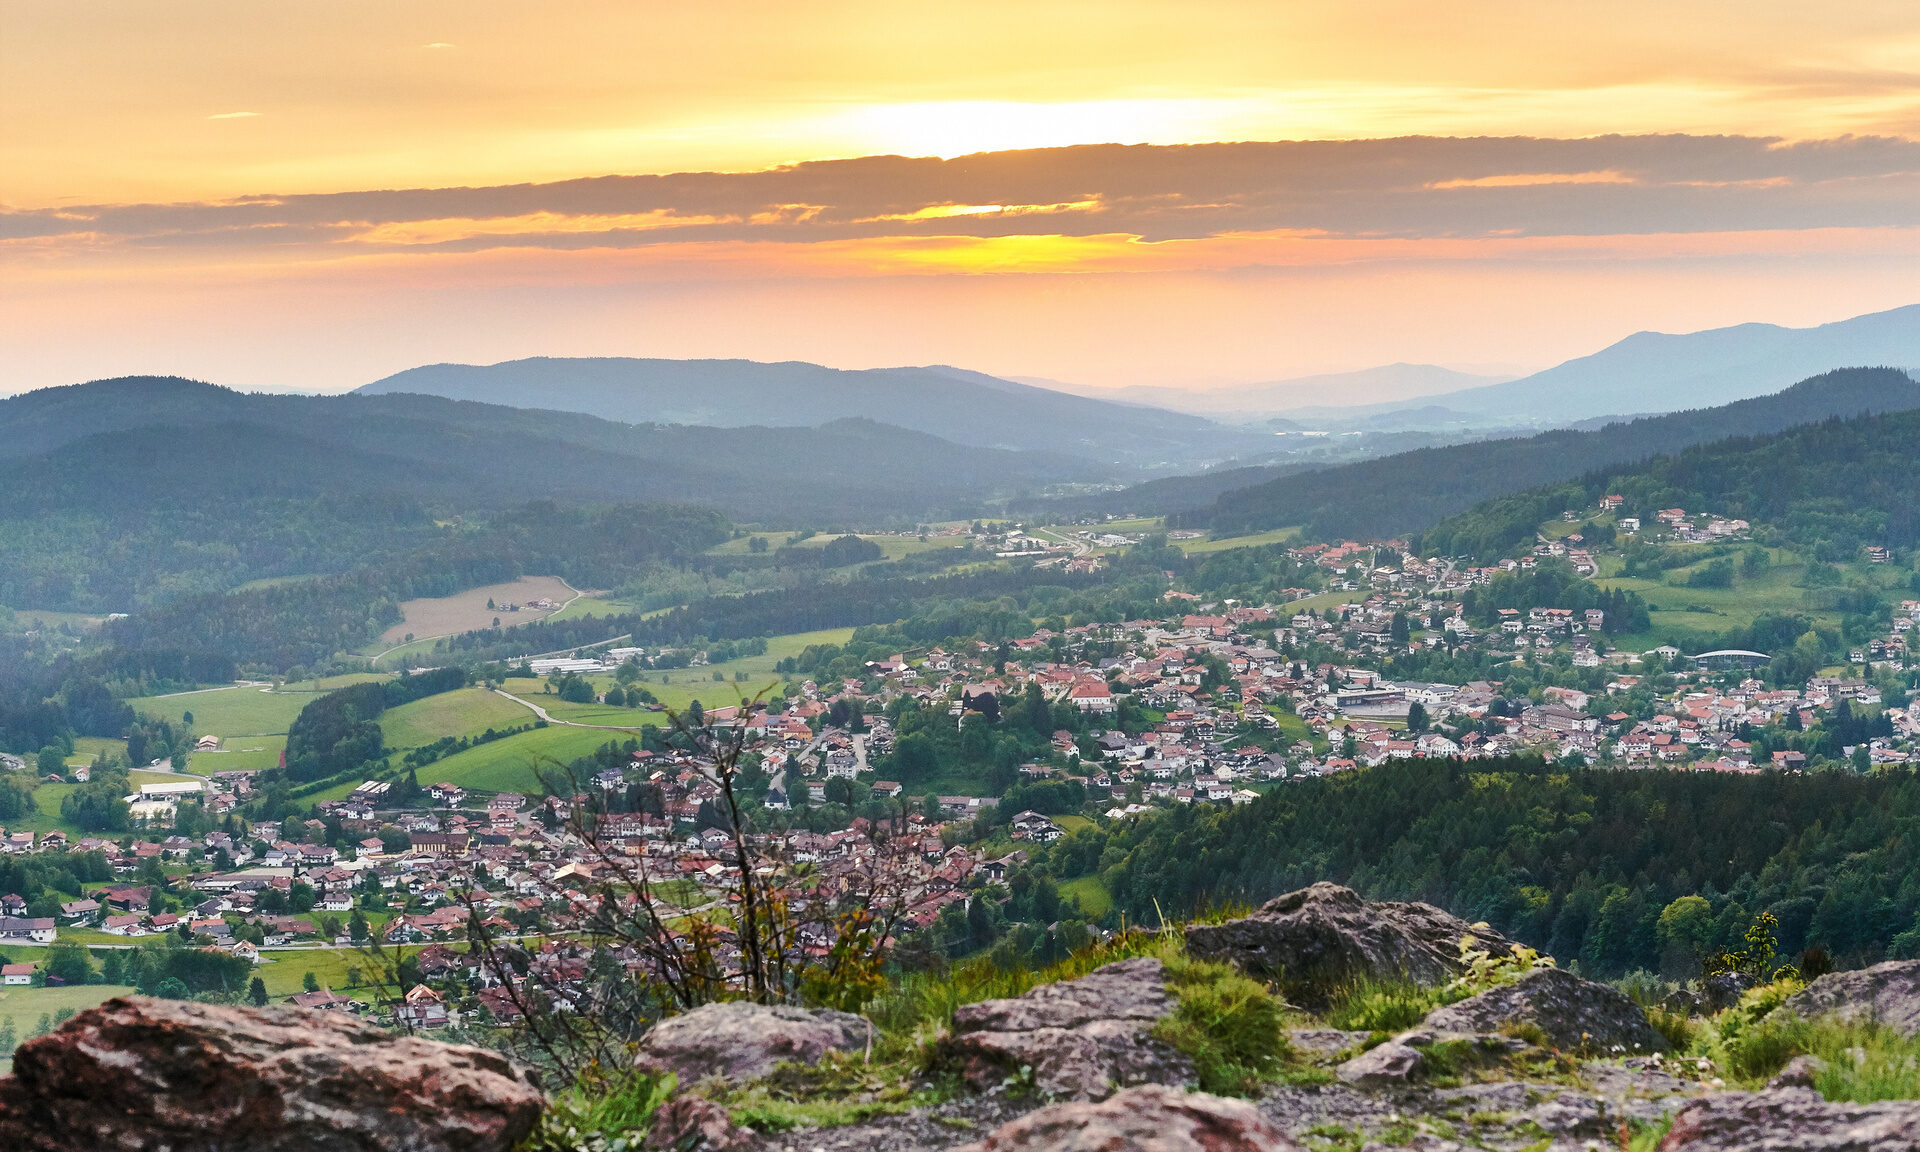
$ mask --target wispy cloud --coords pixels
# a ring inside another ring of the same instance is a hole
[[[424,48],[437,50],[444,49],[453,49],[455,45],[448,42],[432,42],[423,45]]]
[[[213,120],[222,120],[241,119],[259,117],[263,114],[255,111],[236,111],[209,115],[206,119]]]

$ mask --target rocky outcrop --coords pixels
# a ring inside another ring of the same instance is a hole
[[[674,1073],[685,1086],[715,1077],[736,1084],[763,1078],[784,1062],[815,1064],[829,1051],[863,1051],[874,1034],[869,1022],[860,1016],[827,1009],[813,1010],[739,1002],[708,1004],[660,1022],[647,1032],[639,1044],[635,1066],[657,1073]]]
[[[528,1076],[496,1052],[390,1035],[342,1014],[281,1008],[238,1008],[142,998],[117,998],[82,1013],[58,1031],[17,1050],[12,1077],[0,1081],[0,1147],[13,1152],[284,1152],[504,1152],[534,1128],[544,1100]]]
[[[1460,974],[1459,947],[1462,936],[1472,934],[1496,954],[1511,946],[1500,933],[1473,930],[1465,921],[1425,903],[1368,902],[1346,887],[1324,882],[1275,898],[1250,916],[1216,925],[1194,924],[1185,929],[1188,952],[1198,958],[1233,961],[1248,971],[1283,979],[1294,988],[1343,984],[1358,979],[1405,979],[1428,985],[1441,984]]]
[[[1661,1152],[1913,1152],[1920,1147],[1920,1102],[1902,1101],[1871,1104],[1832,1103],[1803,1088],[1752,1093],[1722,1092],[1689,1103],[1680,1110],[1661,1146]]]
[[[1119,1087],[1141,1084],[1183,1084],[1193,1077],[1187,1059],[1150,1035],[1153,1025],[1172,1011],[1175,1004],[1165,985],[1164,966],[1150,956],[1109,964],[1080,979],[1042,986],[1022,996],[961,1006],[944,1049],[969,1082],[983,1089],[1027,1068],[1037,1089],[1048,1095],[1084,1100],[1102,1099]]]
[[[1465,1033],[1491,1033],[1527,1025],[1538,1029],[1553,1046],[1566,1050],[1645,1052],[1664,1050],[1668,1044],[1649,1022],[1644,1012],[1620,991],[1555,968],[1536,968],[1512,982],[1431,1012],[1423,1023],[1429,1028]]]
[[[1920,960],[1884,962],[1862,970],[1830,973],[1815,980],[1803,990],[1786,1001],[1783,1007],[1805,1018],[1830,1015],[1851,1019],[1872,1018],[1909,1036],[1920,1035]]]
[[[1160,1086],[1131,1088],[1099,1103],[1078,1102],[1049,1105],[999,1128],[984,1142],[969,1146],[962,1152],[1300,1152],[1304,1151],[1250,1103]]]

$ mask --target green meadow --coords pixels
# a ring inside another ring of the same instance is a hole
[[[1289,542],[1297,536],[1301,529],[1297,526],[1270,530],[1255,534],[1209,539],[1174,541],[1175,546],[1190,555],[1277,544]]]
[[[490,728],[501,729],[531,722],[535,717],[528,709],[485,688],[476,686],[424,698],[384,712],[379,720],[385,744],[391,749],[406,749],[431,744],[444,736],[465,737],[478,735]]]

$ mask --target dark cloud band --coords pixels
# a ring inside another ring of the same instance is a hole
[[[1920,224],[1920,142],[1886,137],[1852,137],[1791,143],[1766,138],[1666,136],[1573,138],[1439,138],[1150,146],[1090,146],[981,154],[948,159],[884,156],[810,163],[760,172],[597,177],[543,184],[250,197],[225,202],[117,205],[0,212],[0,240],[57,243],[63,237],[116,246],[165,247],[349,246],[354,248],[457,249],[519,245],[565,248],[748,239],[793,242],[889,235],[1129,234],[1156,241],[1283,228],[1387,236],[1602,235]],[[396,237],[393,229],[448,221],[474,223]],[[977,206],[958,215],[943,208]]]

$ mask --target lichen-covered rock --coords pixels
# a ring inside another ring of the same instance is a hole
[[[1154,1024],[1173,1010],[1175,1001],[1166,988],[1163,964],[1148,956],[1110,964],[1076,980],[1041,986],[1022,996],[967,1005],[958,1009],[944,1050],[969,1082],[981,1089],[1027,1068],[1037,1089],[1048,1095],[1084,1100],[1105,1098],[1118,1087],[1140,1084],[1182,1084],[1192,1079],[1192,1065],[1179,1053],[1150,1034]]]
[[[1785,1002],[1784,1008],[1805,1018],[1828,1015],[1851,1019],[1872,1018],[1909,1036],[1920,1035],[1920,960],[1887,961],[1862,970],[1824,974]]]
[[[870,1023],[858,1015],[826,1009],[813,1010],[739,1002],[709,1004],[660,1022],[647,1032],[639,1044],[635,1065],[651,1072],[676,1074],[684,1086],[714,1077],[736,1084],[766,1077],[782,1062],[816,1063],[828,1052],[864,1050],[873,1034]]]
[[[1336,1066],[1335,1074],[1344,1082],[1363,1088],[1386,1088],[1406,1085],[1422,1072],[1425,1066],[1425,1057],[1415,1046],[1396,1039],[1386,1041]]]
[[[766,1145],[757,1133],[733,1122],[726,1108],[719,1104],[697,1096],[681,1096],[667,1102],[656,1111],[644,1145],[651,1152],[758,1152]]]
[[[544,1101],[530,1077],[497,1052],[388,1034],[342,1014],[282,1008],[239,1008],[133,997],[117,998],[81,1013],[61,1029],[16,1051],[13,1076],[0,1081],[0,1148],[21,1152],[504,1152],[534,1128]]]
[[[1430,1013],[1424,1022],[1427,1027],[1465,1033],[1489,1033],[1524,1025],[1536,1026],[1555,1047],[1570,1050],[1645,1052],[1663,1050],[1668,1046],[1638,1006],[1616,988],[1584,979],[1557,968],[1536,968],[1513,981]]]
[[[1302,1152],[1301,1147],[1249,1103],[1161,1086],[1132,1087],[1100,1103],[1078,1102],[1049,1105],[999,1128],[982,1143],[968,1146],[963,1152]]]
[[[1661,1146],[1661,1152],[1913,1152],[1920,1147],[1920,1102],[1901,1101],[1870,1104],[1832,1103],[1803,1088],[1752,1093],[1722,1092],[1689,1103],[1680,1110]]]
[[[1199,958],[1234,961],[1246,970],[1285,979],[1290,986],[1330,986],[1362,979],[1405,979],[1427,985],[1441,984],[1461,973],[1460,941],[1471,933],[1493,952],[1505,951],[1511,943],[1496,932],[1475,930],[1463,920],[1425,903],[1368,902],[1348,888],[1323,882],[1275,898],[1249,916],[1219,924],[1197,924],[1186,927],[1188,952]]]

